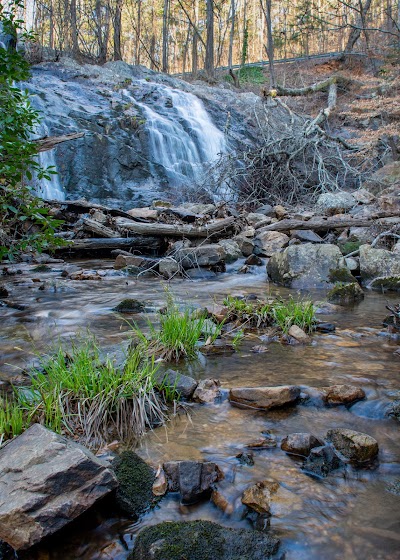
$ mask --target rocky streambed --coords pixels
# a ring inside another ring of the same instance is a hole
[[[133,504],[139,500],[139,510],[118,509],[110,496],[50,538],[30,550],[18,553],[20,558],[87,559],[168,558],[172,536],[175,552],[194,556],[215,550],[218,558],[231,558],[232,550],[237,550],[240,558],[258,558],[259,551],[291,559],[398,558],[400,451],[397,420],[388,415],[399,388],[398,338],[382,326],[386,305],[395,306],[398,296],[367,291],[363,300],[351,306],[317,305],[319,319],[335,325],[335,332],[313,334],[310,343],[290,345],[268,341],[255,330],[234,353],[201,355],[197,361],[171,364],[174,370],[195,380],[216,379],[220,384],[206,403],[187,401],[187,411],[171,418],[167,425],[150,431],[134,450],[150,466],[139,469],[140,490],[151,487],[153,508],[141,507],[136,470],[127,471],[124,477],[137,482],[133,487]],[[21,273],[6,277],[13,305],[2,308],[1,342],[3,387],[29,363],[32,343],[41,351],[53,339],[73,340],[79,331],[89,326],[107,350],[119,350],[126,344],[128,327],[120,314],[113,310],[122,299],[131,298],[151,304],[146,313],[134,314],[140,325],[165,303],[164,286],[158,277],[135,277],[114,268],[114,260],[73,262],[83,271],[96,270],[101,280],[77,280],[62,272],[72,264],[48,263],[46,270],[30,264],[20,265]],[[240,261],[212,279],[190,282],[176,278],[169,285],[178,300],[203,308],[230,295],[265,298],[279,293],[281,297],[299,294],[266,283],[265,267],[257,267],[258,274],[235,274],[244,262]],[[106,460],[125,449],[121,442],[101,452]],[[315,301],[325,301],[325,291],[317,290],[301,294]],[[208,549],[198,550],[198,542],[206,542]],[[153,545],[161,539],[165,548]],[[176,523],[155,528],[166,521]],[[115,485],[110,474],[110,489]]]

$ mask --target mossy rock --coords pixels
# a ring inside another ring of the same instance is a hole
[[[122,511],[137,518],[147,510],[149,509],[153,501],[152,487],[155,480],[155,474],[152,468],[135,453],[131,451],[125,451],[114,459],[112,466],[115,472],[119,485],[116,491],[116,502]]]
[[[363,243],[360,241],[347,241],[343,243],[339,243],[339,247],[343,255],[346,256],[349,254],[359,250],[360,246]]]
[[[145,308],[145,304],[135,299],[123,299],[114,309],[114,311],[121,313],[138,313],[143,312]]]
[[[348,304],[360,301],[364,298],[364,293],[363,291],[357,282],[345,283],[338,282],[334,286],[327,294],[327,298],[330,303],[344,304]]]
[[[52,269],[48,265],[44,264],[40,264],[32,269],[32,271],[36,273],[45,272],[50,272]]]
[[[350,283],[354,282],[354,277],[351,273],[347,267],[338,267],[329,271],[329,281],[332,283],[341,282],[346,283]]]
[[[278,539],[263,532],[240,529],[230,529],[208,521],[193,521],[189,522],[165,522],[154,526],[148,527],[141,531],[137,538],[135,548],[129,557],[130,560],[197,560],[268,560],[278,551],[279,545]]]

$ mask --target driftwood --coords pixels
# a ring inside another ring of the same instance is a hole
[[[174,225],[158,223],[141,223],[135,222],[129,219],[118,217],[114,219],[114,223],[120,231],[148,236],[184,237],[191,238],[205,238],[225,232],[233,227],[236,218],[232,216],[227,218],[212,222],[210,224],[202,226],[182,225],[180,224]]]
[[[51,150],[58,144],[83,137],[85,133],[81,132],[82,133],[74,133],[66,135],[61,136],[45,137],[38,139],[36,139],[33,141],[36,145],[38,149],[38,152],[42,152]]]
[[[376,220],[397,217],[400,224],[400,219],[399,212],[388,212],[380,211],[369,217],[354,217],[345,215],[340,217],[314,217],[307,221],[295,219],[285,219],[258,229],[258,234],[268,231],[278,231],[303,230],[326,231],[332,229],[336,229],[354,227],[370,227]]]
[[[92,203],[82,199],[81,200],[69,201],[49,201],[48,203],[54,206],[61,207],[61,209],[70,212],[80,214],[87,214],[92,209],[101,211],[106,214],[110,214],[112,216],[118,216],[125,217],[131,220],[140,222],[145,220],[141,218],[131,216],[126,212],[122,210],[112,208],[98,204]]]
[[[138,251],[153,254],[159,253],[165,251],[166,245],[161,238],[155,237],[150,237],[134,236],[136,237],[122,238],[97,238],[77,239],[72,241],[69,246],[57,248],[57,252],[110,250],[117,249],[127,249],[131,248]]]

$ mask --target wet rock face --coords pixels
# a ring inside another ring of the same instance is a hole
[[[125,451],[113,461],[113,466],[119,485],[116,494],[116,500],[117,504],[122,511],[136,518],[147,510],[150,506],[153,496],[152,489],[155,479],[155,474],[151,467],[135,453],[131,451]]]
[[[281,449],[290,454],[302,456],[307,457],[313,448],[323,446],[323,441],[313,435],[309,433],[292,433],[283,439],[281,445]]]
[[[134,550],[129,557],[130,560],[189,560],[269,560],[278,552],[279,540],[272,536],[262,532],[227,528],[208,521],[191,521],[189,522],[166,522],[146,528],[139,533]]]
[[[174,492],[180,492],[181,496],[181,500],[183,504],[194,504],[205,498],[210,496],[215,483],[223,478],[223,474],[215,463],[209,462],[187,461],[171,461],[163,464],[163,466],[168,485],[168,490]]]
[[[354,303],[360,301],[364,299],[364,293],[363,291],[357,282],[350,282],[348,283],[338,283],[328,292],[327,297],[328,301],[335,304],[344,305]]]
[[[317,288],[326,288],[331,287],[337,281],[346,282],[354,281],[354,278],[345,266],[344,259],[338,247],[332,244],[322,244],[318,245],[310,243],[299,245],[294,245],[290,246],[280,253],[274,253],[269,260],[267,266],[267,272],[270,280],[278,284],[296,289]]]
[[[342,455],[351,461],[358,463],[366,462],[374,459],[378,455],[379,449],[378,442],[372,437],[367,434],[343,428],[329,430],[327,434],[327,438]]]
[[[31,428],[5,446],[0,451],[0,538],[16,549],[26,549],[41,541],[45,537],[56,532],[89,508],[98,500],[107,494],[117,486],[117,481],[112,471],[108,468],[108,464],[100,460],[85,448],[58,435],[38,424],[34,424]]]
[[[232,404],[247,408],[261,409],[266,411],[272,409],[295,404],[300,395],[300,388],[296,386],[282,386],[278,387],[266,387],[244,388],[239,388],[231,389],[229,393],[229,399]]]

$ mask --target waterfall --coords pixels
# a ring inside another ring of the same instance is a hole
[[[164,103],[154,108],[134,100],[130,94],[125,89],[124,94],[129,96],[142,111],[146,121],[146,129],[148,133],[151,164],[156,164],[162,167],[171,187],[176,187],[201,183],[204,178],[206,166],[216,161],[219,154],[226,152],[226,144],[224,134],[214,125],[203,104],[195,95],[161,85],[157,86]]]
[[[43,178],[39,179],[36,175],[33,179],[34,190],[38,196],[46,200],[52,200],[65,201],[65,193],[61,185],[58,173],[54,174],[50,174],[50,179]],[[38,161],[41,167],[45,169],[51,166],[53,171],[57,171],[57,167],[54,152],[54,150],[47,150],[49,151],[39,152],[38,156]],[[41,123],[35,133],[42,137],[48,135],[49,131],[45,124]]]

